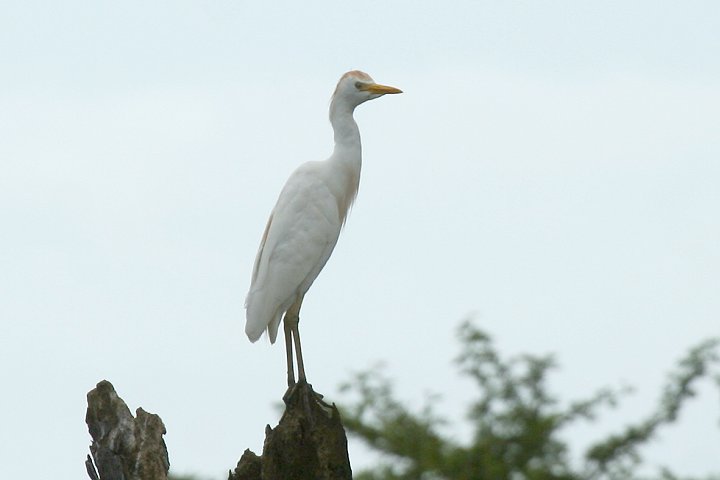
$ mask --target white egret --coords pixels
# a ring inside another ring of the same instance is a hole
[[[368,74],[358,71],[349,71],[341,77],[331,100],[329,116],[334,133],[335,146],[332,154],[327,160],[304,163],[292,173],[281,192],[267,223],[254,264],[251,285],[246,298],[246,334],[253,343],[267,330],[271,344],[275,342],[283,313],[289,387],[295,384],[293,365],[293,343],[296,351],[299,381],[306,381],[298,328],[300,310],[304,296],[328,260],[335,246],[349,210],[357,194],[361,169],[361,141],[358,127],[353,117],[354,109],[363,102],[388,94],[403,93],[399,89],[375,83]]]

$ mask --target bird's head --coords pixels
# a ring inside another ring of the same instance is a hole
[[[397,94],[403,92],[399,89],[394,87],[377,84],[368,74],[358,70],[346,72],[341,78],[338,83],[332,99],[333,102],[341,101],[349,106],[353,108],[368,100],[371,100],[387,94]]]

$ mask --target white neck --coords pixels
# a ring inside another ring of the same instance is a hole
[[[335,145],[333,157],[337,158],[356,165],[357,170],[360,170],[361,156],[361,141],[358,127],[353,117],[354,106],[351,106],[344,102],[340,102],[332,101],[330,108],[330,121],[334,131],[334,137]]]
[[[335,191],[338,201],[338,209],[341,222],[344,223],[348,212],[355,198],[358,189],[361,170],[361,145],[359,129],[353,117],[354,106],[350,106],[346,103],[333,101],[330,107],[330,121],[334,131],[335,146],[332,156],[328,159],[334,173],[332,181],[327,185]]]

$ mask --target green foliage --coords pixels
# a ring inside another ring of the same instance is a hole
[[[551,356],[526,355],[504,359],[495,349],[489,336],[468,322],[458,328],[462,351],[456,360],[460,371],[474,382],[478,390],[478,397],[469,407],[468,418],[473,434],[469,444],[463,444],[441,433],[447,422],[435,413],[434,399],[429,399],[421,412],[413,413],[395,398],[389,379],[371,371],[359,373],[342,388],[354,394],[358,399],[341,410],[347,430],[389,459],[377,468],[357,474],[356,480],[626,480],[633,479],[641,460],[639,449],[655,436],[659,427],[674,422],[684,402],[694,394],[693,386],[699,379],[710,376],[710,369],[718,364],[718,340],[709,340],[692,349],[670,376],[657,408],[645,418],[621,432],[596,442],[585,452],[582,466],[574,465],[569,458],[568,445],[560,436],[564,428],[580,420],[595,420],[600,410],[616,405],[624,391],[601,389],[588,398],[564,405],[548,391],[547,379],[555,364]],[[664,469],[657,478],[664,480],[680,480]]]

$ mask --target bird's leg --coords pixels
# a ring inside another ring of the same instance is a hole
[[[299,334],[299,313],[303,298],[302,296],[290,307],[285,316],[285,320],[286,328],[289,328],[292,334],[297,361],[298,371],[298,381],[301,382],[306,381],[306,378]]]
[[[295,323],[292,332],[296,351],[298,368],[298,382],[306,382],[306,375],[305,373],[299,334],[299,316],[298,318],[298,322]]]
[[[288,317],[286,313],[283,324],[284,324],[285,343],[286,349],[287,371],[287,379],[289,388],[295,385],[295,380],[293,362],[292,332],[291,324],[288,320]]]

